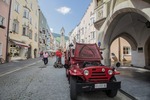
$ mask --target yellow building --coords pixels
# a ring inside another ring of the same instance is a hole
[[[37,57],[38,53],[38,27],[39,13],[38,8],[39,10],[38,1],[36,0],[13,0],[12,3],[11,9],[11,13],[9,29],[9,44],[8,51],[11,57],[11,60],[22,59],[33,58]]]

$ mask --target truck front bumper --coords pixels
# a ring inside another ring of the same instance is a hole
[[[106,83],[95,83],[97,84],[93,83],[77,83],[77,90],[78,92],[89,91],[103,90],[111,90],[120,89],[121,87],[121,82],[108,82]]]

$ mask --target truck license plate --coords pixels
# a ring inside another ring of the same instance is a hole
[[[95,88],[107,88],[107,84],[105,83],[101,84],[95,84]]]

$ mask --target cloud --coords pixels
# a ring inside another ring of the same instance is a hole
[[[72,9],[67,7],[63,6],[65,7],[61,7],[56,10],[64,15],[68,14],[71,10]]]

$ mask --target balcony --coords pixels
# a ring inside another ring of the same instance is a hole
[[[97,6],[95,10],[96,16],[96,20],[94,24],[95,28],[99,30],[102,25],[106,19],[107,15],[107,3],[103,2],[105,3],[100,4],[102,5]]]

